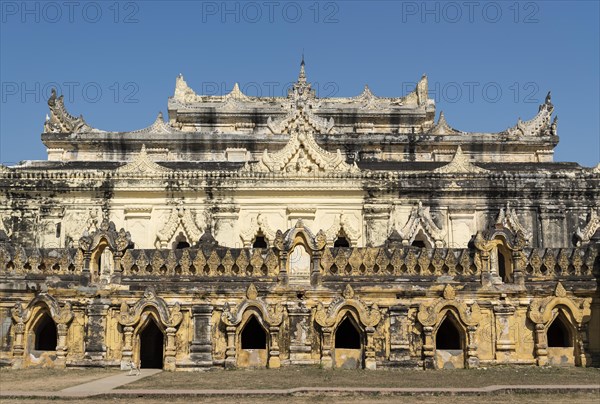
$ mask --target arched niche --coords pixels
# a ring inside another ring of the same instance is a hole
[[[572,324],[567,311],[559,307],[553,319],[546,328],[546,336],[548,356],[548,364],[552,366],[575,366],[576,362],[575,347],[576,331]]]
[[[121,355],[121,369],[128,369],[132,361],[139,365],[140,363],[140,334],[146,326],[148,321],[154,321],[162,331],[166,341],[164,344],[164,355],[163,369],[172,371],[176,369],[175,358],[177,347],[175,341],[175,335],[179,326],[184,318],[179,304],[175,303],[173,306],[169,307],[165,301],[157,295],[152,288],[148,288],[144,293],[143,297],[131,306],[125,302],[122,302],[118,319],[123,331],[123,341]]]
[[[284,315],[284,308],[282,304],[269,305],[258,296],[258,291],[254,285],[250,284],[246,292],[246,298],[233,307],[226,303],[221,314],[221,321],[225,327],[227,340],[227,345],[224,364],[226,368],[245,367],[259,367],[280,368],[280,353],[279,349],[280,329]],[[244,331],[261,331],[256,326],[255,320],[266,335],[266,348],[243,348],[242,339]],[[247,325],[251,328],[246,330]]]
[[[238,327],[237,338],[237,366],[240,368],[266,368],[268,364],[269,353],[268,349],[269,345],[269,337],[268,326],[265,325],[258,310],[250,309],[245,312],[243,316],[242,325]]]
[[[553,296],[532,299],[528,313],[529,318],[535,325],[535,353],[538,366],[544,366],[550,364],[557,366],[573,365],[580,366],[587,366],[592,360],[588,347],[588,324],[591,318],[591,298],[584,298],[570,297],[562,284],[558,282]],[[555,329],[561,331],[562,337],[568,338],[567,343],[561,344],[566,346],[549,346],[549,332],[553,333]]]
[[[441,369],[465,368],[466,330],[452,310],[447,310],[441,321],[434,330],[435,350],[435,360],[436,368]]]
[[[352,311],[348,310],[341,318],[341,320],[335,328],[333,342],[333,364],[335,368],[360,369],[364,367],[364,332],[358,324],[356,316]]]
[[[14,324],[13,356],[17,358],[21,357],[26,358],[24,365],[35,364],[39,357],[45,352],[53,353],[49,358],[54,362],[54,366],[65,366],[68,349],[67,336],[69,325],[73,318],[73,313],[70,303],[66,303],[61,307],[55,298],[45,293],[40,293],[24,308],[22,303],[16,303],[12,309],[11,314]]]
[[[31,337],[33,340],[31,343],[33,350],[38,351],[55,351],[58,344],[58,333],[56,324],[50,315],[49,311],[45,309],[39,311],[38,318],[33,322],[32,327]]]

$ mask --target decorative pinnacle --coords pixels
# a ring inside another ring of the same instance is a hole
[[[298,79],[299,84],[300,83],[306,83],[305,65],[304,56],[304,52],[302,55],[302,58],[300,66],[300,71]]]

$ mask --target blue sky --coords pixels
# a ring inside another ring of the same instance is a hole
[[[294,1],[221,2],[163,1],[27,2],[1,0],[0,51],[1,112],[0,121],[0,162],[10,164],[27,159],[46,159],[46,151],[40,139],[50,88],[56,84],[65,95],[67,108],[74,115],[82,114],[90,125],[107,130],[131,130],[149,126],[160,110],[166,113],[168,97],[172,95],[177,74],[183,73],[189,85],[199,93],[227,93],[236,81],[250,95],[282,95],[288,82],[295,80],[301,55],[304,50],[308,77],[321,95],[354,96],[367,84],[377,96],[399,96],[407,93],[424,72],[429,76],[430,94],[451,125],[465,131],[497,132],[515,124],[518,117],[531,119],[549,89],[559,117],[558,133],[561,139],[555,153],[555,161],[575,161],[588,167],[600,161],[600,55],[599,2],[595,1],[449,1]]]

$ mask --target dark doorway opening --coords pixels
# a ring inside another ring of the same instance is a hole
[[[153,320],[150,320],[140,335],[140,368],[148,368],[163,369],[164,342],[164,336],[162,332]]]
[[[334,247],[340,247],[349,248],[350,246],[350,244],[347,238],[343,236],[339,236],[334,242]]]
[[[252,247],[255,248],[267,248],[267,244],[266,240],[264,236],[257,236],[254,241]]]
[[[438,329],[436,336],[436,349],[449,350],[461,350],[461,341],[460,332],[452,320],[448,317],[446,317]]]
[[[35,332],[35,350],[46,351],[55,351],[57,344],[57,328],[55,323],[48,314],[44,314],[40,320]]]
[[[419,248],[426,248],[426,245],[424,241],[420,240],[414,240],[411,244],[411,246]]]
[[[251,316],[251,317],[246,324],[243,329],[241,335],[241,349],[267,349],[267,337],[265,331],[258,321],[255,316]]]
[[[340,324],[337,329],[335,335],[335,348],[348,349],[361,349],[361,341],[360,334],[356,327],[350,319],[347,316]]]
[[[550,326],[547,331],[547,335],[548,347],[572,347],[573,345],[570,338],[568,329],[563,320],[560,316],[554,320]]]

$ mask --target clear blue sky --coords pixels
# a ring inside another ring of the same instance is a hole
[[[280,95],[285,84],[295,80],[302,51],[306,56],[307,74],[322,95],[354,96],[367,84],[377,96],[399,96],[405,94],[425,72],[430,80],[430,96],[436,99],[438,113],[443,110],[450,125],[465,131],[499,131],[515,124],[517,118],[530,119],[550,89],[559,119],[559,141],[555,161],[575,161],[588,167],[600,161],[599,1],[466,2],[378,1],[287,2],[279,1],[235,2],[149,1],[43,2],[1,1],[0,69],[2,89],[0,125],[0,161],[9,164],[26,159],[46,159],[46,152],[40,138],[47,109],[46,100],[53,82],[58,84],[65,95],[68,110],[75,115],[83,114],[89,125],[105,130],[132,130],[150,125],[159,110],[166,113],[168,97],[172,95],[177,74],[183,73],[189,85],[198,92],[217,93],[228,92],[236,81],[250,95]]]

